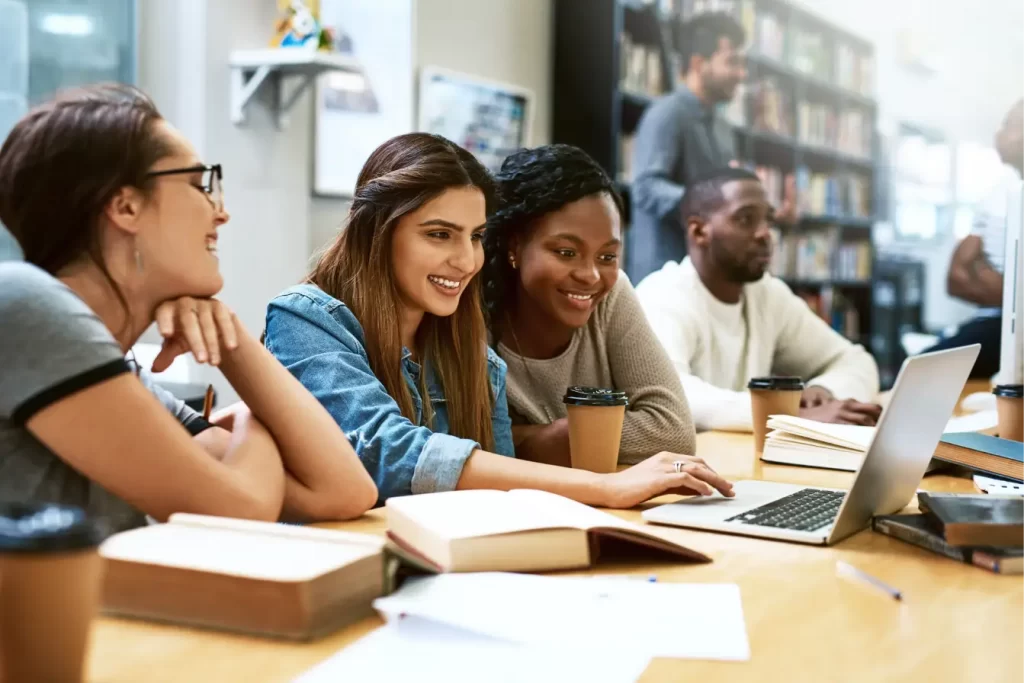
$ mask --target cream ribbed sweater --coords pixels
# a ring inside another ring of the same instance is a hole
[[[638,298],[655,333],[663,344],[693,406],[694,419],[699,430],[751,431],[752,416],[747,383],[751,378],[775,374],[801,376],[808,384],[827,388],[837,398],[870,401],[879,393],[878,365],[863,347],[851,343],[832,329],[780,280],[767,275],[757,282],[744,285],[741,303],[730,305],[717,300],[705,286],[688,256],[680,263],[670,262],[644,279],[637,289]]]
[[[500,342],[496,351],[508,364],[507,395],[513,424],[546,424],[567,414],[562,398],[568,385],[582,385],[612,388],[628,393],[630,402],[625,415],[620,451],[620,462],[631,464],[662,451],[693,455],[695,451],[695,429],[680,381],[668,357],[647,322],[632,286],[624,273],[620,273],[617,283],[596,309],[586,326],[576,331],[567,349],[557,357],[543,360],[523,358]]]

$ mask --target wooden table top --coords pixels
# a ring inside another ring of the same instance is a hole
[[[713,563],[704,565],[651,564],[597,568],[598,573],[656,574],[659,581],[739,584],[752,658],[745,663],[658,659],[649,664],[641,682],[696,680],[719,681],[984,681],[1024,681],[1024,578],[1003,576],[941,557],[867,529],[829,548],[670,528],[682,542],[713,557]],[[112,618],[100,618],[94,629],[88,680],[95,683],[184,682],[252,683],[288,681],[380,625],[379,618],[370,618],[317,642],[300,644]],[[699,454],[720,472],[733,479],[750,478],[843,488],[849,488],[853,474],[764,464],[754,459],[750,435],[707,433],[698,436]],[[902,590],[905,599],[899,603],[868,587],[836,575],[836,561],[841,559]],[[974,492],[971,480],[939,475],[926,477],[920,487],[927,490]],[[328,526],[347,530],[381,534],[385,528],[381,509],[353,522]],[[640,509],[615,512],[627,520],[639,521]],[[700,614],[679,614],[680,619],[701,619]],[[643,507],[676,499],[666,496]]]

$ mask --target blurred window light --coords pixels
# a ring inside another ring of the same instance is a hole
[[[94,32],[95,26],[93,19],[87,15],[76,14],[48,13],[42,17],[40,23],[41,30],[49,34],[80,37],[90,35]]]

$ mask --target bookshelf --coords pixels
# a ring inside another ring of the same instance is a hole
[[[740,162],[759,174],[776,206],[781,202],[786,177],[792,174],[798,189],[801,221],[776,229],[772,272],[790,285],[822,318],[850,340],[872,347],[872,287],[875,252],[871,237],[875,211],[875,163],[877,106],[874,97],[874,50],[871,44],[784,0],[556,0],[554,6],[555,63],[552,140],[576,145],[587,151],[617,182],[629,211],[632,139],[645,108],[674,85],[678,64],[672,37],[675,25],[701,11],[730,11],[746,29],[748,77],[725,112],[733,128]]]

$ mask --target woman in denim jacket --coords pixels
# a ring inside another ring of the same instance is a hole
[[[505,389],[506,364],[488,348],[477,275],[484,263],[482,239],[487,217],[495,205],[495,189],[490,175],[472,155],[440,136],[412,132],[387,141],[372,154],[361,171],[345,227],[322,255],[306,283],[288,289],[269,303],[265,345],[329,411],[348,436],[379,490],[379,503],[392,496],[459,489],[532,488],[554,492],[594,506],[629,507],[666,492],[711,494],[712,486],[731,496],[731,485],[695,458],[686,458],[684,472],[673,463],[684,456],[657,456],[617,474],[604,475],[515,459]]]

